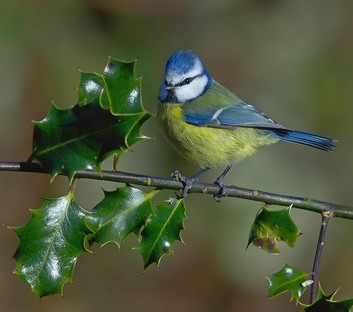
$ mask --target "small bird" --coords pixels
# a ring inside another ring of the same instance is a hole
[[[331,152],[335,146],[336,140],[323,136],[289,129],[277,123],[255,107],[244,102],[229,90],[213,79],[197,55],[189,50],[178,50],[171,55],[166,64],[164,83],[160,86],[157,117],[160,125],[167,139],[175,149],[179,153],[189,161],[195,163],[203,169],[188,179],[177,171],[173,172],[172,177],[182,182],[184,186],[181,194],[176,195],[179,199],[186,197],[193,183],[203,174],[210,169],[220,166],[225,166],[223,173],[213,182],[221,188],[219,192],[215,197],[216,201],[227,194],[227,190],[224,184],[224,178],[233,165],[245,158],[255,153],[258,148],[275,143],[280,140],[296,143]]]

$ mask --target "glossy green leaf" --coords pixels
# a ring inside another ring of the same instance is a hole
[[[100,172],[101,161],[114,154],[119,156],[137,142],[146,137],[141,134],[140,129],[142,124],[152,116],[144,110],[141,99],[141,80],[134,77],[135,62],[127,63],[110,58],[102,76],[95,73],[81,72],[80,85],[77,89],[78,97],[78,104],[71,108],[60,110],[53,104],[47,116],[41,121],[34,121],[33,152],[31,158],[37,160],[42,167],[54,177],[58,174],[68,175],[70,181],[78,170],[91,169]]]
[[[152,205],[151,201],[153,197],[159,191],[154,191],[147,194],[138,189],[130,187],[124,187],[111,192],[105,192],[105,197],[93,210],[87,217],[87,224],[95,233],[91,240],[93,242],[97,242],[103,245],[109,242],[114,242],[119,246],[124,238],[130,233],[140,229],[145,224],[146,220],[152,213]]]
[[[259,211],[251,228],[248,242],[248,246],[251,244],[270,253],[277,254],[280,252],[279,247],[279,242],[282,241],[286,242],[290,247],[294,246],[298,238],[301,233],[292,219],[290,215],[290,206],[286,209],[273,211],[269,210],[265,205]]]
[[[102,78],[104,82],[104,87],[101,96],[100,102],[102,107],[111,111],[114,115],[139,113],[144,111],[141,98],[141,78],[135,79],[135,68],[136,62],[123,62],[109,57],[109,61],[105,68]]]
[[[148,218],[144,229],[141,234],[141,240],[139,248],[143,258],[145,269],[151,264],[156,262],[158,266],[161,259],[164,255],[169,255],[173,253],[172,246],[176,240],[181,240],[180,232],[184,227],[185,211],[184,200],[175,200],[171,202],[170,201],[158,206],[156,212]]]
[[[97,73],[86,72],[80,71],[81,75],[80,76],[80,83],[78,89],[77,87],[78,99],[78,103],[81,104],[95,103],[99,103],[100,98],[104,85],[104,81],[101,75],[95,74]]]
[[[352,310],[353,304],[353,299],[344,300],[340,301],[336,301],[335,302],[334,297],[338,291],[337,289],[333,294],[329,295],[326,295],[322,289],[320,284],[318,295],[316,301],[311,305],[307,305],[301,304],[301,305],[304,310],[304,311],[311,312],[348,312]]]
[[[306,289],[312,282],[310,278],[310,275],[303,272],[285,263],[285,267],[278,272],[274,274],[268,278],[269,285],[268,290],[268,296],[273,297],[287,291],[292,291],[292,299],[299,300],[303,294]]]
[[[72,281],[72,276],[75,264],[79,255],[86,252],[85,244],[86,238],[91,232],[84,221],[85,211],[78,206],[70,193],[68,196],[52,199],[43,199],[40,209],[30,210],[32,217],[26,225],[21,227],[11,228],[18,234],[20,241],[19,246],[14,256],[16,260],[16,267],[14,273],[30,285],[34,293],[41,297],[52,294],[58,293],[62,293],[64,284]]]
[[[78,170],[88,169],[100,171],[101,162],[115,153],[125,151],[133,144],[144,138],[140,131],[140,127],[150,116],[145,113],[123,116],[114,116],[108,111],[103,109],[97,104],[93,104],[83,106],[77,105],[71,109],[60,110],[53,105],[48,114],[42,121],[34,122],[33,154],[33,158],[37,160],[46,171],[51,173],[52,179],[58,174],[68,175],[70,181]]]

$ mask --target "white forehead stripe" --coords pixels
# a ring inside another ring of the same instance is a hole
[[[203,67],[199,59],[196,59],[194,66],[191,68],[189,72],[185,74],[185,78],[190,77],[194,77],[203,73]]]
[[[181,83],[181,82],[187,78],[191,78],[202,74],[203,72],[203,67],[200,60],[196,58],[195,63],[191,69],[187,72],[182,74],[174,71],[172,72],[168,72],[166,75],[166,81],[171,84],[174,85]]]

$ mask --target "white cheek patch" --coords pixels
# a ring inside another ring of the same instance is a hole
[[[208,79],[206,75],[202,75],[202,76],[196,78],[189,84],[177,87],[174,90],[176,97],[178,100],[178,102],[186,102],[194,99],[201,95],[205,89],[206,86],[208,82]]]

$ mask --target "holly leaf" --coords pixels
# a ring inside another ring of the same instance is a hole
[[[122,241],[127,235],[136,230],[141,228],[145,223],[147,218],[152,212],[152,205],[151,200],[159,191],[154,191],[147,194],[138,189],[130,187],[124,187],[111,192],[104,191],[105,196],[103,200],[99,203],[87,217],[86,220],[88,226],[95,233],[90,242],[97,242],[103,245],[114,241],[119,247]]]
[[[81,71],[81,77],[79,86],[77,90],[80,104],[84,104],[99,101],[101,107],[105,109],[109,109],[113,115],[130,114],[139,113],[145,111],[142,104],[141,93],[141,88],[142,78],[135,78],[135,73],[136,61],[132,62],[125,62],[110,57],[102,75],[99,75],[95,73]]]
[[[125,151],[132,145],[145,137],[140,132],[140,128],[145,121],[150,118],[149,114],[143,113],[124,116],[114,116],[108,111],[103,109],[97,104],[92,104],[83,106],[77,105],[70,109],[60,110],[53,105],[48,114],[42,121],[34,122],[33,156],[47,172],[50,172],[52,179],[59,174],[67,175],[71,181],[77,171],[86,169],[93,170],[100,172],[101,162],[111,155]]]
[[[279,242],[282,241],[286,242],[292,248],[301,234],[299,230],[290,215],[291,206],[282,210],[270,211],[265,204],[259,211],[251,228],[248,242],[248,246],[251,244],[268,252],[273,254],[277,254],[280,252],[279,247]]]
[[[78,89],[77,87],[78,99],[78,103],[81,104],[86,104],[96,102],[94,103],[99,103],[100,96],[102,92],[104,85],[104,81],[102,77],[102,76],[95,73],[80,71],[80,81]]]
[[[353,306],[353,299],[344,300],[340,301],[336,301],[335,302],[334,297],[338,291],[337,289],[334,293],[330,295],[326,295],[321,287],[321,285],[319,285],[319,289],[316,301],[311,305],[309,305],[301,304],[301,307],[305,310],[303,311],[314,312],[321,312],[325,311],[330,312],[350,312]]]
[[[62,294],[65,283],[72,282],[72,277],[74,268],[79,255],[86,252],[85,243],[86,238],[91,232],[84,222],[86,212],[78,206],[71,194],[63,197],[52,199],[42,199],[42,206],[38,209],[30,209],[32,218],[25,226],[12,228],[20,238],[20,242],[14,256],[16,260],[16,266],[14,273],[31,286],[33,292],[40,297],[52,294],[58,293]]]
[[[173,253],[172,247],[175,241],[178,240],[182,241],[180,234],[180,232],[184,227],[185,212],[184,199],[176,200],[166,202],[162,205],[158,205],[155,214],[152,214],[147,220],[145,227],[141,233],[141,240],[138,248],[140,251],[143,258],[145,269],[153,263],[159,265],[161,258],[165,255],[169,255]]]
[[[104,84],[100,99],[101,107],[106,109],[110,109],[111,113],[115,115],[139,113],[144,110],[142,105],[141,94],[141,78],[135,79],[135,70],[136,62],[122,62],[112,58],[109,58],[109,62],[105,68],[102,77]]]
[[[92,73],[81,72],[81,77],[78,89],[78,104],[69,109],[60,110],[53,104],[48,114],[43,120],[34,122],[33,151],[31,158],[39,162],[43,169],[51,174],[53,180],[57,174],[67,175],[71,181],[77,171],[87,169],[99,172],[102,161],[114,154],[119,156],[137,142],[147,137],[142,135],[140,129],[143,123],[152,116],[143,108],[141,98],[141,79],[135,79],[134,74],[135,63],[126,63],[110,58],[102,76]]]
[[[272,275],[271,277],[267,278],[269,283],[268,292],[268,296],[273,297],[287,291],[292,291],[291,301],[293,299],[299,300],[308,286],[311,285],[312,281],[309,275],[285,263],[285,267],[278,272]]]

